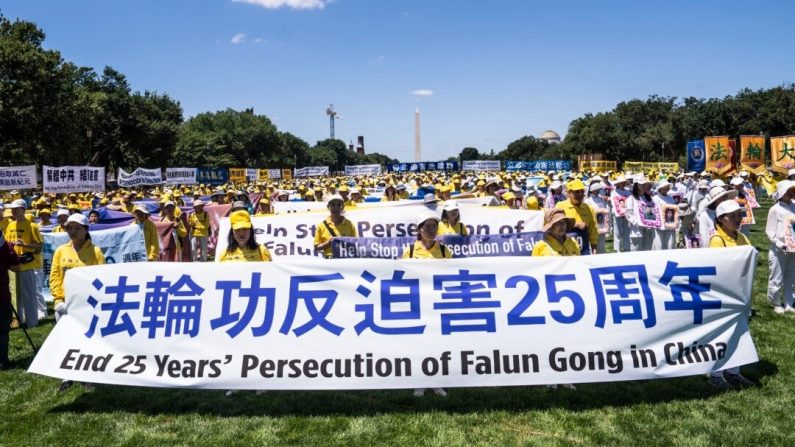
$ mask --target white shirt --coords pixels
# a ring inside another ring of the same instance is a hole
[[[778,200],[769,210],[766,227],[766,234],[772,244],[779,248],[785,247],[785,237],[789,232],[789,219],[795,212],[795,204],[788,204]]]
[[[659,193],[657,193],[653,196],[653,200],[657,205],[660,210],[661,216],[664,217],[663,206],[666,205],[672,205],[677,206],[676,201],[671,197],[669,191],[669,194],[664,196]],[[669,230],[663,227],[657,230],[659,231],[675,231],[676,229]]]

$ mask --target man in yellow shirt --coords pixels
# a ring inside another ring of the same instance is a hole
[[[357,237],[356,229],[352,222],[343,216],[344,200],[340,195],[333,195],[327,204],[330,214],[325,220],[318,224],[315,231],[314,245],[316,251],[323,251],[324,257],[328,258],[332,258],[332,242],[335,237]]]
[[[141,206],[136,206],[133,212],[135,219],[132,223],[132,225],[138,225],[143,231],[147,257],[148,261],[156,261],[159,259],[160,251],[160,245],[159,236],[155,225],[149,218],[150,215],[147,209]]]
[[[193,202],[194,213],[189,216],[189,222],[192,246],[191,248],[192,258],[194,262],[198,261],[205,262],[207,259],[207,242],[209,234],[209,229],[210,225],[208,212],[204,211],[205,204],[202,200],[198,199]]]
[[[17,305],[21,324],[26,324],[28,328],[37,327],[39,318],[38,314],[36,278],[35,272],[36,264],[36,254],[41,252],[43,240],[38,227],[27,220],[25,216],[26,202],[20,198],[12,202],[10,207],[12,214],[11,220],[5,230],[5,240],[12,245],[20,260],[20,270],[17,274]]]
[[[566,216],[575,219],[575,224],[573,230],[582,239],[581,254],[591,254],[593,248],[594,252],[598,241],[598,229],[596,223],[596,219],[592,208],[584,202],[585,192],[585,185],[581,180],[575,179],[567,183],[566,187],[567,189],[568,199],[557,203],[555,208],[563,210]]]

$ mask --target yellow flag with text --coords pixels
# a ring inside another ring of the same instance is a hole
[[[730,146],[728,136],[714,136],[710,137],[705,137],[706,161],[706,170],[714,173],[718,175],[724,175],[732,170],[732,166],[733,152]]]
[[[246,183],[246,168],[229,168],[229,180],[233,183]]]
[[[756,136],[740,135],[740,168],[756,174],[761,174],[766,170],[765,163],[765,136]]]
[[[783,136],[781,137],[771,137],[770,141],[771,147],[771,162],[773,170],[786,175],[789,169],[795,168],[795,136]]]

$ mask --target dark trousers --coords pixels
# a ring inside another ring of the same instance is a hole
[[[10,303],[0,303],[0,364],[7,363],[9,362],[8,352],[9,350],[9,335],[12,318],[12,311]]]

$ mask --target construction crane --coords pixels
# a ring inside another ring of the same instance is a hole
[[[329,116],[330,124],[330,138],[333,139],[335,138],[335,119],[340,119],[344,118],[336,112],[332,103],[326,110],[326,114]]]

